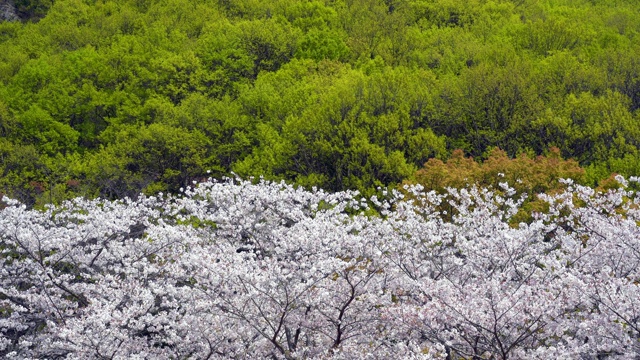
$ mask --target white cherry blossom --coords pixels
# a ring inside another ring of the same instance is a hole
[[[464,359],[524,359],[543,358],[634,359],[640,356],[640,197],[627,187],[602,193],[568,182],[565,193],[541,196],[549,205],[549,211],[536,214],[531,224],[509,222],[524,203],[502,182],[499,196],[490,189],[450,189],[446,196],[409,187],[404,195],[394,191],[366,203],[355,193],[308,191],[282,183],[212,180],[184,189],[179,196],[162,195],[112,201],[76,199],[42,211],[31,210],[10,199],[0,214],[0,352],[5,358],[130,359],[213,359],[217,358],[332,359]],[[438,212],[446,203],[452,213]]]

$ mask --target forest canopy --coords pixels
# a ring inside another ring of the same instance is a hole
[[[257,176],[336,191],[354,188],[371,195],[377,187],[395,185],[414,176],[430,158],[446,162],[456,149],[480,162],[498,147],[509,157],[548,155],[554,146],[562,159],[574,159],[585,171],[581,181],[593,187],[614,172],[628,176],[640,174],[640,16],[640,2],[628,0],[499,0],[495,1],[411,0],[260,1],[252,0],[125,0],[105,1],[81,0],[31,1],[11,1],[15,16],[0,23],[0,191],[28,204],[42,204],[76,196],[119,198],[144,192],[173,191],[205,176],[221,177],[233,173],[243,177]]]

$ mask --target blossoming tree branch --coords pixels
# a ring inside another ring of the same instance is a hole
[[[636,358],[640,355],[640,195],[623,187],[603,193],[567,182],[565,192],[539,196],[547,205],[546,211],[533,214],[531,222],[516,224],[510,221],[525,200],[503,183],[500,189],[467,188],[439,194],[412,187],[379,200],[364,201],[355,193],[310,192],[281,183],[232,181],[218,182],[209,181],[184,190],[182,196],[159,196],[117,201],[76,199],[38,212],[6,198],[7,207],[0,211],[0,353],[5,358],[134,359],[204,359],[227,358],[320,359],[399,358],[431,359]]]

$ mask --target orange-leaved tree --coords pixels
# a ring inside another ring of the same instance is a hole
[[[515,158],[509,158],[506,152],[498,148],[491,149],[486,160],[479,162],[470,157],[465,157],[463,150],[455,150],[446,162],[434,158],[430,160],[410,178],[404,181],[403,185],[419,184],[425,187],[425,191],[433,190],[439,193],[446,192],[446,188],[463,188],[474,185],[485,188],[491,188],[498,192],[504,191],[499,184],[506,182],[515,192],[516,197],[527,194],[528,198],[518,214],[511,219],[513,223],[530,220],[531,210],[538,211],[544,211],[543,202],[537,201],[536,193],[553,193],[561,190],[566,186],[558,180],[570,178],[579,183],[584,181],[584,171],[574,159],[565,160],[561,157],[559,149],[554,147],[549,149],[548,154],[532,157],[524,153]],[[451,216],[455,212],[450,209]]]

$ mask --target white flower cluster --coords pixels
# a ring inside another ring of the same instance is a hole
[[[375,200],[380,216],[374,216],[354,193],[307,192],[281,183],[209,182],[185,189],[181,196],[148,197],[114,202],[78,199],[44,211],[32,211],[14,202],[0,212],[0,356],[7,358],[128,359],[211,359],[216,358],[455,359],[469,358],[518,359],[550,358],[634,359],[640,357],[640,197],[625,188],[600,195],[588,188],[571,185],[565,193],[545,196],[550,208],[530,224],[510,225],[508,221],[522,202],[495,196],[489,191],[476,188],[453,190],[446,197],[414,188],[407,199]],[[440,214],[437,208],[448,203],[453,214]]]

